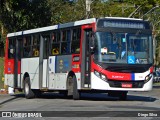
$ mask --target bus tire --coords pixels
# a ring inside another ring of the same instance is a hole
[[[78,90],[77,85],[77,81],[75,76],[73,76],[73,99],[75,100],[79,100],[80,98],[80,92]]]
[[[119,100],[127,100],[127,92],[121,92],[119,95]]]
[[[32,89],[31,90],[30,81],[29,77],[26,77],[24,81],[24,89],[25,97],[28,99],[35,97],[35,95]]]

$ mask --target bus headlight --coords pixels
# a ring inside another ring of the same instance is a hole
[[[94,74],[98,77],[100,78],[100,73],[98,71],[94,71]]]
[[[152,74],[150,74],[145,77],[145,81],[143,82],[147,83],[152,77]]]
[[[105,81],[107,81],[107,79],[105,75],[101,73],[99,73],[99,72],[95,70],[94,73],[96,76]]]
[[[102,74],[101,75],[101,79],[106,80],[106,76]]]

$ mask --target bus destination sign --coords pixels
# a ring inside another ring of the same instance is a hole
[[[147,25],[146,22],[136,21],[132,22],[134,21],[128,20],[111,20],[101,19],[103,20],[99,20],[97,26],[98,27],[102,27],[100,28],[104,27],[103,28],[109,27],[120,28],[127,28],[142,29],[146,29],[147,28],[146,25]]]

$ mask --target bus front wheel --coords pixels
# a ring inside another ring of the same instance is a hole
[[[24,81],[24,89],[25,97],[28,99],[35,97],[35,95],[32,89],[31,90],[30,81],[29,77],[26,77]]]

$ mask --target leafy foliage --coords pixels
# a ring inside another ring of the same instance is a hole
[[[1,0],[0,3],[1,8],[0,11],[0,20],[2,23],[5,29],[9,32],[13,32],[26,29],[30,29],[38,27],[46,26],[56,24],[72,21],[78,20],[87,18],[86,17],[86,11],[85,0],[74,0],[78,2],[65,2],[68,0]],[[88,17],[103,17],[110,16],[127,17],[136,9],[140,6],[140,8],[133,17],[139,18],[148,11],[155,6],[160,3],[160,0],[108,0],[104,0],[106,2],[102,2],[103,0],[92,0],[90,14],[89,12]]]
[[[48,4],[49,3],[43,0],[1,0],[1,11],[0,9],[1,16],[1,20],[3,24],[4,27],[7,28],[8,32],[13,32],[22,30],[27,29],[38,27],[41,27],[45,25],[49,25],[51,24],[50,19],[51,15],[50,14],[50,9]]]

